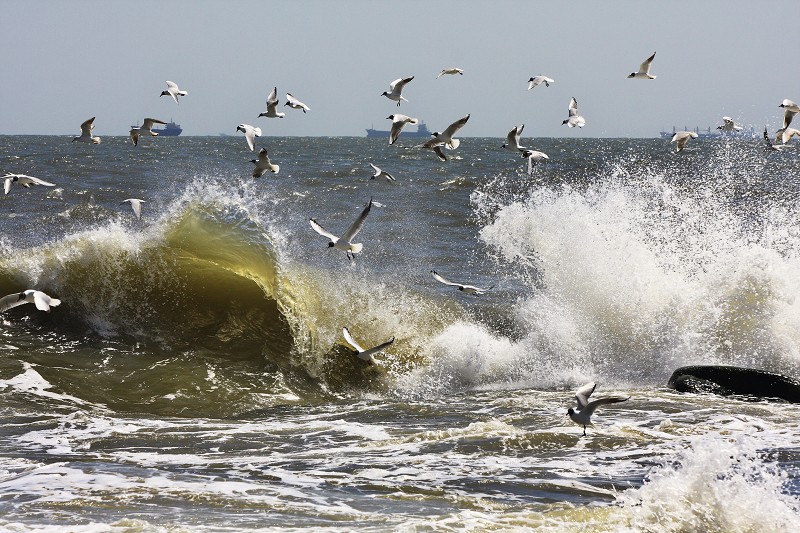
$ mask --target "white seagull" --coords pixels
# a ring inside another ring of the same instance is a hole
[[[279,101],[277,97],[277,87],[274,87],[267,97],[266,103],[267,111],[259,114],[258,117],[277,118],[284,118],[285,113],[281,112],[277,112],[276,108],[277,108]]]
[[[784,99],[779,106],[780,107],[784,108],[784,117],[783,128],[787,128],[790,124],[795,114],[800,113],[800,108],[797,104],[790,100]]]
[[[698,134],[696,132],[688,131],[677,131],[673,136],[670,143],[675,142],[676,144],[676,151],[679,152],[683,150],[690,139],[698,138]]]
[[[101,141],[100,137],[92,136],[92,131],[94,127],[93,122],[96,117],[92,117],[88,119],[81,124],[81,135],[73,138],[71,142],[82,142],[95,144],[99,144]]]
[[[463,75],[464,73],[463,69],[452,67],[454,68],[447,68],[442,70],[437,77],[437,79],[443,75]]]
[[[396,337],[393,337],[389,340],[381,344],[365,350],[352,337],[347,327],[343,327],[342,333],[345,340],[356,352],[357,357],[362,360],[374,365],[376,362],[373,356],[374,354],[378,353],[393,343]]]
[[[144,203],[144,200],[134,198],[130,198],[122,201],[120,205],[127,203],[129,203],[136,217],[139,219],[141,218],[141,204]]]
[[[179,103],[178,97],[187,96],[188,92],[184,90],[180,90],[177,84],[171,81],[166,81],[167,89],[161,92],[160,96],[171,96],[178,105]]]
[[[149,118],[144,118],[143,125],[139,127],[135,127],[130,130],[130,137],[134,145],[137,146],[140,135],[147,135],[156,136],[159,134],[157,132],[153,132],[152,128],[154,124],[166,124],[166,122],[157,119]]]
[[[30,188],[33,185],[38,185],[52,187],[56,185],[35,177],[22,174],[7,174],[2,178],[4,181],[4,191],[7,196],[11,189],[12,184],[16,182],[26,188]]]
[[[768,134],[766,126],[765,127],[763,135],[766,145],[766,150],[773,151],[781,151],[790,148],[790,145],[784,144],[777,144],[773,143]]]
[[[731,132],[740,131],[743,129],[741,125],[735,123],[731,117],[725,116],[721,118],[723,119],[723,124],[717,127],[717,129],[723,132]]]
[[[254,151],[255,145],[255,136],[261,136],[262,130],[258,127],[254,127],[248,124],[241,124],[237,127],[236,131],[242,131],[244,134],[248,145],[251,151]]]
[[[310,219],[310,225],[317,233],[329,239],[328,247],[332,247],[346,252],[348,259],[352,259],[355,253],[360,253],[363,247],[363,243],[352,243],[352,241],[361,229],[373,203],[371,198],[368,204],[358,217],[340,238],[328,232],[314,219]]]
[[[390,83],[390,88],[391,92],[385,91],[380,95],[385,96],[391,100],[396,101],[399,107],[402,101],[409,101],[401,95],[402,91],[405,85],[414,79],[414,75],[410,77],[397,79]]]
[[[651,56],[642,63],[641,64],[638,71],[634,72],[627,76],[628,78],[643,79],[654,79],[657,77],[649,74],[650,68],[656,54],[655,51]]]
[[[571,420],[575,423],[583,426],[583,435],[586,436],[586,425],[592,425],[591,416],[599,406],[607,404],[618,403],[626,401],[631,398],[612,397],[602,398],[589,402],[589,398],[596,388],[596,383],[588,383],[577,390],[575,396],[577,404],[577,409],[569,408],[567,412]]]
[[[52,298],[43,292],[29,289],[20,293],[16,293],[0,298],[0,313],[17,306],[29,303],[34,303],[37,309],[49,312],[51,307],[59,306],[62,302],[58,299]]]
[[[528,174],[532,173],[534,165],[539,163],[544,160],[549,160],[549,156],[543,152],[529,149],[525,149],[522,153],[522,157],[528,160]]]
[[[267,148],[261,148],[257,158],[250,161],[256,165],[251,176],[256,177],[260,177],[267,171],[277,174],[280,168],[278,164],[272,164],[268,156]]]
[[[521,146],[520,143],[521,134],[524,128],[524,123],[511,129],[507,136],[507,142],[500,147],[513,151],[519,151],[521,152],[525,150],[525,147]]]
[[[305,104],[299,100],[289,93],[286,93],[287,102],[283,105],[287,105],[294,109],[302,109],[303,113],[310,111],[310,107]]]
[[[418,124],[419,120],[399,113],[397,114],[393,114],[387,117],[387,119],[392,120],[392,123],[389,140],[389,145],[394,144],[401,132],[405,124]]]
[[[371,163],[368,164],[373,168],[374,172],[370,179],[372,180],[381,177],[383,177],[389,181],[396,181],[394,177],[390,174],[384,171],[375,165]]]
[[[528,80],[528,90],[532,89],[543,83],[548,87],[550,83],[554,83],[554,80],[548,77],[541,75],[536,76],[532,77]]]
[[[441,161],[447,161],[447,158],[441,149],[442,144],[450,150],[456,149],[460,144],[460,140],[453,137],[458,130],[465,125],[471,115],[468,115],[451,124],[442,132],[435,132],[432,134],[433,138],[425,143],[416,146],[419,147],[433,150]]]
[[[568,118],[562,122],[562,125],[567,124],[569,128],[578,127],[582,128],[585,124],[585,120],[583,116],[578,115],[578,110],[576,98],[572,97],[568,109]]]
[[[482,288],[470,285],[467,285],[450,281],[438,274],[436,271],[432,270],[431,273],[434,278],[441,283],[449,286],[453,286],[457,288],[457,290],[462,291],[468,294],[479,296],[492,289],[493,285],[487,288]]]

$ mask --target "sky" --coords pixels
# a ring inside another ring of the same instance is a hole
[[[265,136],[364,136],[366,127],[389,130],[388,115],[398,112],[422,119],[433,132],[470,113],[460,136],[504,137],[513,126],[525,123],[525,137],[655,137],[662,130],[717,126],[725,115],[748,127],[778,129],[782,121],[781,101],[786,98],[800,102],[800,74],[792,50],[793,21],[800,20],[800,2],[720,0],[652,2],[640,0],[613,1],[401,0],[185,1],[0,0],[0,68],[0,134],[43,134],[78,135],[81,121],[96,115],[94,135],[126,135],[131,126],[149,117],[180,123],[186,135],[234,135],[240,122],[261,127]],[[277,86],[285,119],[257,118],[272,87]],[[399,107],[381,95],[395,78],[415,76],[402,93],[408,100]],[[576,98],[587,126],[573,131],[562,125],[571,96]],[[654,51],[653,80],[626,79]],[[177,106],[171,98],[159,96],[169,79],[190,93]],[[288,91],[312,108],[307,114],[283,106]],[[528,78],[543,73],[556,82],[527,91]],[[435,77],[447,67],[462,67],[464,75]]]

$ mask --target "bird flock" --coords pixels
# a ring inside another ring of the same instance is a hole
[[[363,244],[353,241],[364,225],[373,205],[381,206],[371,198],[359,215],[341,236],[329,232],[314,218],[309,218],[309,224],[314,231],[328,240],[328,247],[345,252],[347,258],[351,260],[363,250]],[[469,113],[440,131],[433,132],[429,141],[409,147],[431,150],[441,162],[449,160],[443,149],[450,151],[457,150],[461,141],[455,136],[470,121]],[[621,402],[629,399],[614,397],[588,401],[596,385],[590,383],[578,389],[575,395],[577,407],[568,409],[568,416],[575,423],[583,426],[585,436],[593,412],[601,405]],[[778,106],[783,109],[783,125],[775,134],[775,142],[770,138],[766,125],[764,131],[765,149],[771,151],[786,150],[793,136],[800,136],[800,131],[789,126],[800,108],[794,101],[786,99]],[[62,302],[38,290],[29,289],[0,298],[0,313],[26,303],[34,303],[37,309],[48,312]],[[510,129],[502,148],[521,155],[528,163],[528,174],[532,173],[535,165],[549,160],[548,154],[520,144],[524,123]],[[346,326],[342,331],[342,336],[358,358],[369,364],[377,364],[374,356],[392,344],[394,338],[366,350],[354,339]],[[5,195],[9,194],[13,185],[55,187],[53,183],[25,174],[9,173],[3,176]],[[389,90],[380,94],[400,107],[402,103],[410,101],[402,94],[404,90],[414,79],[414,75],[396,79],[389,84]],[[387,144],[394,145],[407,124],[419,124],[420,119],[396,112],[387,117],[392,123]],[[494,287],[483,288],[461,282],[453,282],[431,269],[431,274],[435,281],[469,295],[481,296]],[[249,161],[255,165],[251,176],[260,177],[267,172],[278,174],[281,166],[272,162],[265,147],[261,147],[257,158]],[[153,128],[156,124],[167,124],[159,119],[145,118],[140,126],[132,127],[129,133],[132,144],[137,147],[142,136],[154,137],[159,135]],[[267,94],[266,111],[260,113],[256,118],[283,119],[287,114],[279,110],[278,91],[276,86]],[[568,103],[567,116],[562,123],[570,128],[583,128],[587,122],[579,112],[577,99],[573,96]],[[81,134],[71,141],[95,145],[102,143],[100,137],[93,135],[95,117],[91,117],[80,125]],[[256,151],[257,139],[263,133],[260,127],[242,123],[235,130],[243,133],[250,152]],[[650,73],[656,52],[640,64],[638,70],[627,75],[629,79],[655,80],[656,76]],[[177,105],[190,93],[171,81],[166,81],[167,88],[159,95],[171,97]],[[683,151],[690,140],[698,137],[697,133],[690,131],[678,131],[672,137],[670,143],[676,143],[676,151]],[[311,107],[287,91],[284,106],[307,113],[311,111]],[[542,74],[529,77],[527,91],[533,90],[541,85],[548,87],[556,81]],[[743,130],[731,117],[724,116],[722,125],[716,128],[725,133],[733,133]],[[127,198],[120,203],[129,204],[135,216],[141,219],[143,199]],[[382,178],[389,182],[397,181],[393,175],[370,163],[373,173],[370,179]],[[464,76],[464,70],[456,67],[443,68],[436,78],[444,76]]]

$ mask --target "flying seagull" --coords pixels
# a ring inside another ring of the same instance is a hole
[[[267,148],[261,148],[258,155],[258,158],[250,161],[256,165],[251,176],[256,177],[260,177],[267,171],[277,174],[280,168],[278,164],[272,164],[268,156]]]
[[[254,151],[255,143],[255,136],[261,136],[262,130],[258,127],[254,127],[248,124],[240,124],[236,129],[236,131],[242,131],[244,134],[248,145],[251,151]]]
[[[370,211],[373,202],[371,198],[368,204],[358,217],[340,238],[328,232],[314,219],[310,219],[310,225],[317,233],[329,239],[328,248],[332,247],[346,252],[348,259],[352,259],[355,253],[360,253],[363,247],[363,243],[352,243],[352,241],[361,229]]]
[[[189,92],[182,90],[180,90],[177,84],[171,81],[166,81],[167,89],[161,92],[160,96],[171,96],[178,105],[179,103],[178,97],[186,96]]]
[[[549,160],[549,156],[543,152],[529,149],[522,150],[522,157],[528,160],[528,174],[532,173],[534,165],[539,163],[544,160]]]
[[[344,327],[342,331],[344,339],[357,352],[356,354],[358,358],[371,364],[377,364],[373,356],[374,354],[378,353],[393,343],[396,337],[393,337],[389,340],[381,344],[365,350],[352,337],[347,327]]]
[[[137,146],[140,135],[147,135],[156,136],[159,134],[157,132],[153,132],[152,128],[154,124],[166,124],[166,122],[157,119],[149,118],[144,118],[143,125],[139,127],[135,127],[130,130],[130,137],[134,145]]]
[[[500,147],[513,151],[518,151],[522,152],[526,148],[520,145],[520,140],[521,134],[524,128],[524,123],[511,129],[507,136],[507,142]]]
[[[698,134],[696,132],[688,131],[677,131],[673,136],[670,143],[675,142],[676,144],[676,151],[679,152],[683,150],[690,139],[698,138]]]
[[[368,164],[373,168],[374,172],[370,179],[372,180],[378,178],[383,177],[389,181],[396,181],[394,177],[390,174],[384,171],[375,165],[371,163]]]
[[[92,136],[92,131],[94,127],[93,122],[96,117],[92,117],[88,119],[81,124],[81,135],[73,138],[71,142],[82,142],[86,143],[99,144],[101,141],[100,137]]]
[[[397,114],[393,114],[387,117],[387,119],[392,120],[392,123],[389,140],[389,145],[394,144],[401,132],[405,124],[418,124],[419,120],[399,113]]]
[[[532,89],[543,83],[548,87],[550,83],[554,83],[554,80],[548,77],[541,75],[536,76],[532,77],[528,80],[528,90]]]
[[[289,93],[286,93],[287,102],[283,105],[287,105],[294,109],[302,109],[303,113],[310,111],[310,107],[305,104],[299,100]]]
[[[741,125],[735,123],[731,117],[725,116],[721,118],[723,119],[723,124],[717,127],[717,129],[723,132],[731,132],[740,131],[743,129]]]
[[[657,77],[649,74],[650,68],[656,54],[655,51],[652,55],[641,64],[638,71],[632,73],[627,76],[628,78],[643,79],[654,79]]]
[[[463,75],[464,73],[463,69],[452,67],[454,68],[447,68],[442,70],[437,77],[437,79],[443,75]]]
[[[766,145],[765,149],[769,151],[781,151],[790,148],[790,145],[784,144],[777,144],[773,143],[768,134],[766,126],[765,127],[763,135]]]
[[[588,383],[577,390],[575,396],[577,403],[577,409],[569,408],[567,412],[571,420],[575,423],[583,426],[583,435],[586,436],[586,425],[592,425],[591,416],[599,406],[607,404],[618,403],[626,401],[631,398],[612,397],[602,398],[589,402],[589,398],[596,388],[596,383]]]
[[[43,186],[54,187],[55,184],[45,181],[35,177],[22,174],[7,174],[2,178],[4,181],[4,191],[7,196],[11,189],[12,183],[18,183],[24,187],[29,188],[33,185],[39,185]]]
[[[567,124],[569,128],[578,127],[582,128],[585,124],[585,120],[583,116],[578,115],[578,110],[576,98],[572,97],[568,109],[568,118],[562,122],[562,125]]]
[[[62,302],[58,299],[52,298],[43,292],[29,289],[20,293],[16,293],[0,298],[0,313],[17,306],[29,303],[34,303],[37,309],[49,312],[51,307],[59,306]]]
[[[285,113],[276,111],[279,101],[277,97],[277,87],[274,87],[272,91],[269,94],[266,101],[266,112],[259,113],[258,117],[277,118],[284,118]]]
[[[137,219],[141,219],[141,204],[144,203],[144,200],[131,198],[121,201],[120,205],[127,203],[129,203]]]
[[[399,107],[402,101],[409,101],[401,95],[402,91],[405,85],[414,79],[414,75],[410,77],[397,79],[390,83],[390,88],[391,92],[385,91],[380,95],[385,96],[391,100],[396,101]]]
[[[492,289],[493,285],[487,288],[479,288],[479,287],[452,282],[438,274],[436,271],[432,270],[431,273],[434,278],[441,283],[449,286],[453,286],[457,288],[457,290],[462,291],[468,294],[479,296]]]

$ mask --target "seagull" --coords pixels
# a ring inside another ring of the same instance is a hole
[[[736,124],[732,118],[727,116],[722,117],[723,124],[717,127],[717,129],[723,132],[729,132],[740,131],[743,129],[741,125]]]
[[[442,70],[437,77],[437,79],[443,75],[463,75],[464,73],[463,69],[452,67],[454,68],[447,68]]]
[[[381,344],[365,350],[353,339],[347,327],[344,327],[342,331],[344,339],[352,348],[356,350],[358,358],[371,364],[376,364],[373,354],[378,353],[393,343],[396,337],[393,337],[389,340]]]
[[[158,134],[157,132],[153,132],[152,128],[154,124],[166,124],[166,122],[160,120],[149,118],[144,118],[143,125],[139,127],[135,127],[130,130],[130,137],[134,144],[134,146],[138,146],[139,135],[146,135],[157,136]]]
[[[397,79],[390,83],[390,88],[391,92],[385,91],[380,95],[385,96],[391,100],[396,101],[399,107],[402,101],[409,101],[401,95],[403,89],[405,85],[414,79],[414,75],[410,77]]]
[[[653,60],[654,60],[656,54],[655,52],[639,66],[639,72],[634,72],[627,76],[628,78],[645,79],[655,79],[657,76],[650,75],[649,71]]]
[[[587,401],[596,388],[596,383],[588,383],[577,390],[575,396],[577,403],[577,409],[569,408],[567,412],[571,420],[578,425],[582,425],[584,430],[583,435],[586,436],[586,425],[592,425],[591,416],[599,406],[607,404],[624,402],[631,398],[611,397],[598,399],[591,402]]]
[[[774,144],[769,137],[766,126],[765,127],[763,135],[766,145],[766,149],[770,151],[781,151],[785,149],[790,148],[790,145],[784,144]]]
[[[167,90],[162,91],[161,96],[167,95],[172,97],[177,104],[179,104],[178,96],[186,96],[188,91],[180,90],[177,84],[171,81],[166,81],[167,86]]]
[[[394,144],[401,132],[405,124],[418,124],[418,119],[401,114],[392,114],[386,118],[392,120],[392,124],[390,133],[389,144]]]
[[[95,144],[99,144],[101,141],[100,137],[92,136],[92,131],[94,127],[93,122],[96,117],[92,117],[88,119],[81,124],[81,135],[73,138],[71,142],[82,142]]]
[[[139,220],[141,217],[141,205],[145,200],[131,198],[121,201],[120,205],[127,203],[131,205],[133,212]]]
[[[500,146],[509,150],[522,152],[526,148],[520,145],[520,139],[524,124],[523,125],[517,126],[511,129],[507,136],[507,142]]]
[[[784,99],[779,106],[780,107],[784,108],[784,117],[783,128],[787,128],[790,124],[795,114],[800,113],[800,108],[797,104],[790,100]]]
[[[37,309],[49,312],[51,307],[56,307],[62,303],[59,299],[52,298],[43,292],[29,289],[20,293],[16,293],[0,298],[0,312],[4,312],[14,307],[28,303],[34,303]]]
[[[272,164],[268,156],[267,148],[261,148],[257,158],[250,161],[256,165],[251,176],[256,177],[260,177],[268,170],[276,175],[279,171],[280,166],[276,164]]]
[[[358,217],[340,238],[328,232],[314,219],[310,219],[310,225],[317,233],[329,239],[328,247],[332,247],[346,252],[348,259],[352,259],[355,253],[360,253],[363,247],[363,243],[352,243],[352,241],[361,229],[373,203],[371,198],[368,204]]]
[[[679,152],[683,150],[690,139],[698,138],[698,134],[696,132],[686,131],[677,131],[673,136],[670,142],[676,142],[676,151]]]
[[[577,100],[572,96],[569,106],[568,110],[569,114],[568,118],[562,122],[562,125],[567,124],[569,128],[578,127],[582,128],[585,124],[585,120],[582,116],[578,115]]]
[[[479,296],[492,289],[494,287],[492,286],[484,289],[484,288],[452,282],[443,277],[433,270],[431,270],[432,276],[439,282],[449,286],[453,286],[457,288],[457,290],[462,291],[468,294]]]
[[[470,117],[470,113],[468,115],[456,121],[450,125],[442,132],[437,131],[431,134],[435,138],[422,145],[425,147],[431,147],[427,144],[434,143],[432,146],[446,145],[444,146],[452,151],[460,146],[460,140],[452,137],[467,123]]]
[[[289,93],[286,93],[287,102],[283,105],[287,105],[294,109],[302,109],[305,114],[311,108],[293,96]]]
[[[396,181],[394,177],[390,174],[382,170],[374,164],[369,163],[373,169],[374,173],[370,179],[372,180],[380,177],[384,177],[389,181]]]
[[[35,177],[22,174],[7,174],[2,178],[4,181],[4,191],[7,196],[11,189],[12,183],[16,182],[26,188],[30,188],[33,185],[39,185],[51,187],[55,187],[55,184],[45,181]]]
[[[522,153],[522,157],[528,159],[528,174],[532,173],[534,165],[544,160],[549,160],[549,156],[543,152],[529,149],[525,149]]]
[[[284,118],[285,113],[276,111],[279,101],[277,97],[277,87],[274,87],[267,97],[266,104],[267,108],[266,112],[260,113],[257,117],[278,118]]]
[[[529,78],[528,89],[529,90],[533,89],[542,83],[544,83],[548,88],[550,83],[554,83],[554,80],[548,77],[541,75],[540,75]]]
[[[246,124],[240,124],[236,130],[244,133],[247,143],[251,151],[254,151],[255,144],[254,146],[256,136],[261,136],[262,130],[258,127],[254,127],[250,125]]]

